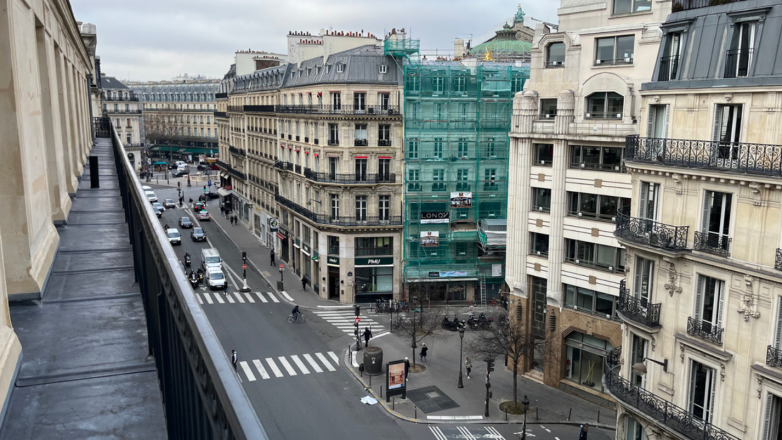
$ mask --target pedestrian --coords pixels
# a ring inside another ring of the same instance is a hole
[[[302,278],[302,288],[305,292],[306,290],[307,283],[305,278]]]
[[[224,215],[225,209],[222,205],[220,208],[221,214],[222,215]]]
[[[226,298],[226,300],[228,295],[227,288],[227,284],[226,287],[224,289],[224,298]]]
[[[275,266],[275,254],[273,248],[270,252],[270,264],[271,266]]]
[[[404,363],[404,367],[405,381],[409,381],[409,371],[410,363],[408,357],[405,357]]]
[[[424,342],[422,345],[422,346],[421,350],[419,354],[421,362],[425,362],[428,350],[428,348]]]
[[[589,425],[585,423],[585,424],[581,426],[581,428],[579,436],[579,440],[587,440],[588,436],[588,431]]]
[[[238,372],[238,366],[237,368],[238,360],[238,355],[236,351],[237,350],[232,350],[231,358],[231,362],[235,370],[235,372]]]
[[[372,336],[372,334],[369,328],[365,326],[365,330],[363,334],[365,341],[365,347],[368,347],[368,343],[370,339]]]
[[[468,356],[465,361],[466,375],[468,380],[469,378],[470,380],[470,375],[472,367],[472,363],[470,357]]]

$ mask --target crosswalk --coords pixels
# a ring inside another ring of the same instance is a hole
[[[458,439],[474,440],[479,439],[489,439],[504,440],[505,438],[495,427],[489,426],[473,426],[469,427],[465,426],[442,426],[430,425],[429,428],[432,433],[437,440]]]
[[[342,331],[349,334],[354,334],[355,326],[354,327],[355,315],[352,310],[325,310],[323,311],[313,311],[315,315],[323,319]],[[373,339],[379,337],[387,335],[388,331],[381,323],[363,314],[360,317],[360,332],[363,332],[365,327],[369,327],[373,335]]]
[[[262,303],[280,303],[280,301],[274,293],[270,292],[230,292],[226,295],[222,292],[216,292],[208,291],[195,291],[194,293],[199,304],[206,305],[233,304],[253,304],[260,301]]]
[[[261,380],[265,380],[303,375],[309,375],[313,373],[335,372],[339,364],[339,358],[334,352],[330,351],[325,354],[318,352],[313,354],[307,353],[300,356],[296,355],[272,357],[267,357],[263,359],[254,359],[250,361],[242,361],[238,362],[240,374],[243,378],[251,382],[257,381],[259,376]]]

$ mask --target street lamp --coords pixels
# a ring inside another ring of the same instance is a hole
[[[522,402],[521,402],[524,408],[524,421],[521,439],[524,440],[526,439],[526,415],[529,409],[530,402],[527,396],[528,395],[524,395]]]
[[[643,362],[648,360],[657,364],[663,366],[664,372],[667,372],[668,363],[668,359],[666,359],[662,362],[649,358],[644,358],[641,362],[637,363],[632,366],[632,369],[639,373],[641,375],[645,375],[647,372],[647,367]]]
[[[459,331],[460,341],[460,351],[459,364],[460,362],[459,378],[457,388],[463,388],[462,365],[462,354],[463,340],[465,332],[465,328],[464,327],[460,327],[458,331]]]

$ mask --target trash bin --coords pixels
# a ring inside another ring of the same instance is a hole
[[[371,375],[373,376],[383,374],[383,352],[380,347],[372,346],[364,349],[363,361],[365,374]]]

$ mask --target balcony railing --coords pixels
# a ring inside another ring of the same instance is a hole
[[[274,107],[276,113],[300,114],[332,114],[341,115],[372,115],[395,116],[400,115],[399,106],[395,105],[380,105],[364,106],[342,105],[278,105]]]
[[[691,440],[739,440],[738,438],[719,428],[699,418],[690,412],[673,404],[649,391],[637,386],[619,375],[619,350],[615,349],[606,356],[604,377],[603,381],[610,394],[624,405],[635,408],[655,423],[663,425],[677,432]]]
[[[215,96],[216,99],[227,99],[228,95],[227,93],[216,93]]]
[[[744,77],[748,76],[748,72],[751,62],[753,54],[753,49],[735,49],[735,50],[726,50],[725,67],[724,78],[729,78]]]
[[[280,161],[275,161],[274,167],[282,170],[293,171],[294,169],[294,164],[290,162]]]
[[[286,207],[296,213],[318,224],[338,226],[402,226],[402,216],[388,216],[384,217],[378,216],[368,216],[359,218],[355,216],[342,216],[334,217],[323,214],[317,214],[289,200],[278,194],[275,194],[275,200],[280,204]]]
[[[348,174],[328,173],[314,172],[308,168],[304,168],[304,176],[308,179],[314,181],[327,183],[350,184],[365,184],[388,183],[395,183],[397,180],[397,175],[392,173],[384,173]]]
[[[681,166],[693,168],[702,168],[751,174],[782,176],[782,145],[693,140],[668,139],[664,138],[642,138],[635,135],[626,137],[625,160],[631,162],[651,162],[674,166]]]
[[[767,351],[766,364],[772,367],[782,368],[782,349],[777,348],[773,346],[768,346]]]
[[[682,251],[687,250],[688,226],[674,226],[668,225],[651,220],[631,217],[628,215],[629,207],[624,207],[622,212],[618,211],[616,217],[616,227],[614,233],[615,237],[640,244],[671,251]]]
[[[687,326],[687,334],[701,338],[717,345],[722,345],[722,339],[723,329],[708,322],[697,320],[691,317],[688,317]]]
[[[729,247],[732,239],[722,234],[711,232],[704,232],[694,231],[694,244],[693,249],[701,251],[711,253],[726,257],[730,255]]]
[[[275,113],[275,106],[273,105],[244,105],[244,111],[247,112]]]
[[[327,143],[329,147],[330,146],[339,146],[339,140],[337,139],[329,139]]]
[[[679,56],[677,55],[671,56],[661,57],[659,62],[659,66],[658,81],[669,81],[678,79],[677,76],[679,64]]]
[[[227,109],[229,113],[230,112],[240,112],[238,113],[244,112],[244,106],[242,105],[229,105]]]
[[[620,295],[617,304],[617,310],[623,317],[644,325],[651,328],[659,327],[660,323],[661,303],[653,304],[644,299],[632,297],[628,291],[624,286],[624,279],[620,288]]]
[[[674,12],[678,12],[678,10],[689,10],[714,6],[727,4],[735,2],[743,1],[745,0],[674,0],[672,7]]]
[[[140,100],[138,96],[131,96],[127,97],[121,96],[106,96],[101,99],[104,101],[132,101],[136,102]]]
[[[294,164],[294,169],[296,173],[301,174],[302,170],[302,169],[301,165],[296,164],[295,166]]]
[[[216,163],[217,165],[225,170],[231,174],[242,180],[246,180],[246,176],[244,173],[237,170],[233,168],[228,164],[224,162],[217,160]]]
[[[379,139],[378,142],[378,146],[391,146],[391,140],[389,139]]]
[[[242,150],[237,148],[233,146],[229,146],[229,149],[230,153],[241,156],[246,157],[247,154],[245,150]]]
[[[103,112],[110,114],[141,114],[142,110],[141,109],[129,110],[119,109],[115,110],[115,109],[108,108],[103,110],[105,111]]]
[[[227,113],[225,112],[221,112],[215,111],[214,113],[214,117],[217,118],[227,118]]]
[[[782,249],[777,248],[776,251],[775,256],[775,260],[774,269],[782,271]]]
[[[354,146],[368,146],[368,140],[366,139],[354,139]]]

